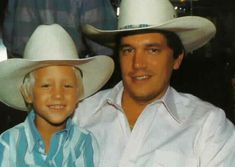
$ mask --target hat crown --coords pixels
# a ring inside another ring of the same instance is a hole
[[[118,29],[138,28],[147,27],[153,25],[160,25],[168,21],[177,17],[176,11],[174,9],[173,5],[167,0],[122,0],[121,3],[120,8],[120,12],[118,24]]]
[[[60,26],[56,24],[54,24],[49,26],[45,25],[41,25],[37,27],[37,28],[33,33],[27,43],[24,51],[24,55],[23,55],[25,59],[36,60],[65,60],[78,59],[78,55],[76,47],[72,39],[68,33]]]

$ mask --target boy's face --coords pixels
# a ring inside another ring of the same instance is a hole
[[[67,119],[73,113],[76,106],[79,100],[78,93],[78,80],[75,73],[73,67],[69,66],[49,66],[36,70],[34,74],[35,78],[35,83],[32,90],[32,94],[31,101],[35,110],[37,116],[35,120],[36,126],[42,123],[54,126],[63,126],[64,128]]]

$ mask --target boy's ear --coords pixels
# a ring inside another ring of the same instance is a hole
[[[30,104],[32,103],[32,97],[26,89],[22,86],[20,87],[20,91],[26,102]]]

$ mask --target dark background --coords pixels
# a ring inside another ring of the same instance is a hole
[[[173,87],[182,92],[192,93],[200,98],[209,102],[223,109],[230,120],[235,124],[235,112],[233,107],[234,103],[233,98],[233,93],[231,81],[232,76],[235,72],[234,63],[235,65],[235,6],[233,0],[197,0],[192,1],[188,0],[184,1],[172,0],[173,4],[179,8],[178,13],[180,16],[189,15],[193,15],[206,17],[212,21],[213,21],[217,29],[217,33],[210,43],[194,52],[189,54],[185,59],[180,70],[173,74],[172,83]],[[0,103],[0,133],[5,130],[23,121],[28,113],[20,111],[8,107],[2,103]],[[117,67],[110,81],[102,89],[111,87],[120,80],[120,74]],[[7,0],[1,0],[0,5],[0,28],[4,19],[4,11],[7,4]],[[121,0],[111,0],[115,11]]]

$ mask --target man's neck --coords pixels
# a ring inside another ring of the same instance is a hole
[[[139,101],[135,100],[128,95],[128,94],[124,92],[122,98],[122,107],[125,113],[129,123],[130,127],[133,127],[141,113],[143,112],[145,108],[149,103],[149,102],[144,103],[144,102]]]

